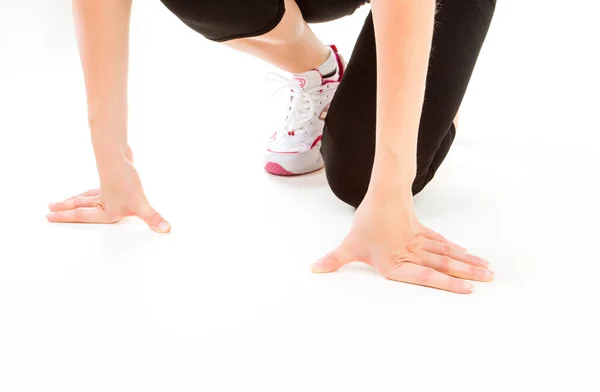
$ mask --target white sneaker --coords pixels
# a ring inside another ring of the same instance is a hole
[[[285,121],[280,128],[269,140],[267,144],[267,150],[264,158],[266,171],[274,175],[289,176],[305,174],[321,169],[324,165],[320,150],[325,118],[332,100],[343,76],[346,65],[343,59],[337,52],[336,48],[332,46],[338,65],[337,78],[324,80],[320,72],[316,69],[297,75],[293,75],[291,79],[278,74],[269,74],[267,79],[285,82],[281,89],[291,89],[290,103]]]

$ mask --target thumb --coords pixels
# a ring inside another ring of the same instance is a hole
[[[340,247],[328,253],[328,254],[311,265],[311,269],[313,273],[328,273],[333,272],[337,270],[343,266],[353,261],[353,260],[349,253],[345,251]]]
[[[163,234],[169,233],[171,230],[171,225],[153,208],[148,204],[137,216],[146,222],[150,229],[156,232]]]

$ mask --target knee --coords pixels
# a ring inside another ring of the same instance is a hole
[[[345,203],[356,208],[361,204],[366,194],[368,187],[369,179],[362,179],[349,168],[345,168],[339,165],[326,165],[325,171],[329,187],[336,196],[338,198]]]
[[[417,175],[417,176],[414,181],[412,187],[412,194],[415,195],[419,194],[427,185],[432,179],[433,175],[431,171],[427,171],[422,175]]]
[[[344,169],[328,166],[326,169],[326,175],[329,186],[332,191],[339,199],[347,204],[356,208],[361,204],[368,190],[370,177],[366,177],[362,179],[358,176],[349,176],[352,172]],[[415,179],[412,186],[412,194],[417,195],[430,183],[434,176],[434,170],[428,170],[421,174],[419,173]]]
[[[475,4],[481,13],[487,23],[490,24],[492,20],[495,11],[496,5],[496,0],[472,0]]]
[[[343,177],[340,172],[336,172],[326,168],[326,175],[328,183],[330,188],[337,198],[347,204],[356,208],[360,205],[365,195],[357,192],[349,187],[349,183],[343,179]]]
[[[285,12],[283,1],[275,0],[260,2],[251,2],[243,0],[160,0],[166,7],[189,27],[211,40],[220,42],[234,39],[261,35],[273,29],[281,20]]]
[[[213,24],[217,23],[217,19],[214,18],[214,11],[211,12],[210,8],[211,8],[207,1],[200,0],[196,1],[182,0],[161,0],[162,3],[177,17],[188,26],[209,39],[218,39]]]

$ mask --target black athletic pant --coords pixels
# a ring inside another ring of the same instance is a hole
[[[494,13],[496,0],[439,0],[424,103],[418,138],[417,173],[413,186],[413,193],[419,193],[431,179],[445,158],[455,138],[456,130],[453,123],[462,101]],[[376,47],[372,15],[369,14],[355,47],[344,77],[329,110],[322,140],[322,150],[327,178],[333,192],[342,200],[355,207],[360,204],[367,191],[374,159],[376,127]],[[162,0],[165,5],[192,28],[212,40],[221,42],[236,38],[263,35],[277,26],[285,13],[284,0]],[[351,14],[369,0],[296,0],[307,22],[326,22]]]

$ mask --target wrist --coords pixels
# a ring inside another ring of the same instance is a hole
[[[127,155],[127,142],[124,143],[117,139],[106,137],[92,137],[93,147],[98,173],[100,177],[101,183],[117,175],[122,171],[123,165],[128,162]]]
[[[108,116],[99,116],[89,120],[89,125],[91,136],[91,140],[95,156],[98,163],[107,163],[119,158],[126,156],[127,148],[127,127],[125,118],[111,118]]]
[[[108,188],[113,183],[122,177],[123,174],[126,170],[128,165],[132,164],[123,156],[115,155],[109,159],[101,160],[97,160],[97,170],[101,188]]]
[[[399,208],[403,208],[406,210],[410,210],[414,209],[414,205],[412,192],[410,188],[390,182],[386,183],[380,182],[371,182],[364,199],[361,205],[366,204],[370,204],[386,210],[390,207]]]
[[[412,154],[407,151],[397,151],[392,148],[377,148],[375,156],[369,189],[378,192],[401,194],[412,199],[412,187],[416,173],[416,153]]]

